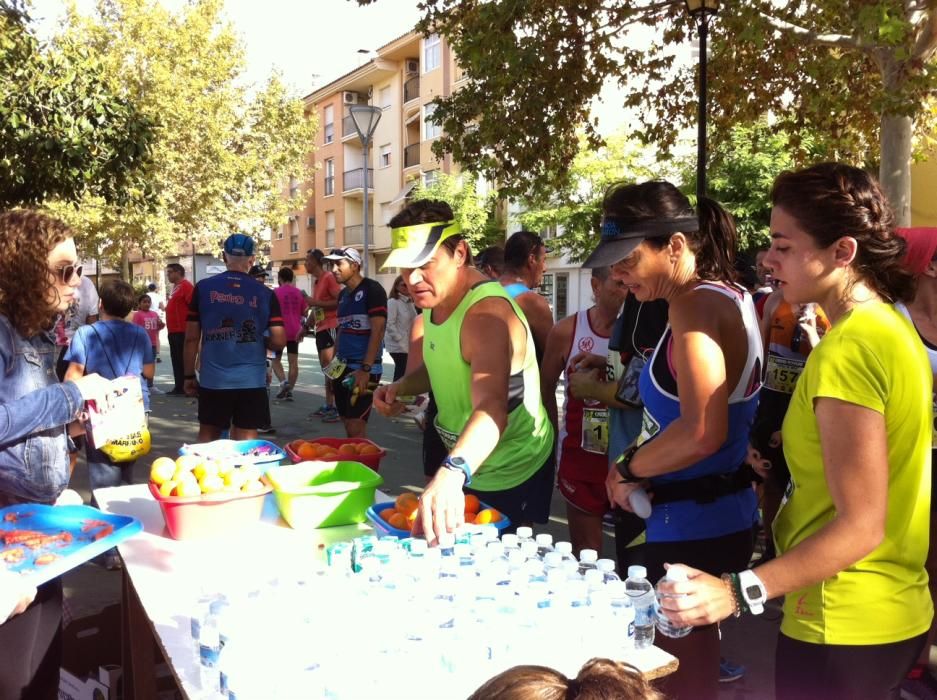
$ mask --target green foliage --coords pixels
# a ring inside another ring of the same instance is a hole
[[[467,174],[455,175],[441,173],[428,186],[421,182],[413,191],[410,197],[410,201],[429,200],[440,200],[449,204],[453,211],[456,220],[461,224],[463,235],[473,251],[477,252],[489,246],[503,242],[504,230],[499,226],[496,215],[497,193],[493,191],[486,194],[479,194],[475,178]]]
[[[579,148],[569,168],[569,176],[561,187],[548,194],[536,194],[518,199],[523,211],[518,218],[525,229],[539,231],[554,228],[563,232],[549,242],[552,247],[564,253],[574,262],[582,261],[597,246],[602,201],[608,187],[617,182],[632,182],[666,175],[658,170],[653,173],[642,161],[642,153],[622,132],[609,138],[606,145],[594,150],[583,133],[579,138]]]
[[[28,29],[28,19],[19,5],[0,4],[0,210],[19,205],[36,205],[53,198],[73,202],[85,196],[94,196],[119,206],[135,199],[141,208],[149,205],[151,197],[143,167],[151,154],[155,120],[144,113],[102,69],[101,62],[85,48],[68,41],[51,47],[41,45]]]
[[[132,248],[158,258],[174,253],[181,242],[192,240],[198,248],[220,251],[221,240],[235,230],[257,235],[280,223],[295,202],[284,201],[281,192],[291,175],[303,183],[310,179],[307,158],[316,122],[305,117],[301,100],[290,97],[276,74],[252,98],[240,79],[245,67],[244,51],[231,26],[222,19],[222,0],[194,0],[173,14],[155,0],[99,0],[94,13],[84,17],[72,6],[55,44],[80,46],[98,63],[101,75],[120,85],[145,116],[159,123],[151,145],[152,158],[145,185],[153,193],[153,206],[115,206],[101,197],[84,196],[76,209],[60,204],[53,207],[82,233],[82,249],[117,267]]]

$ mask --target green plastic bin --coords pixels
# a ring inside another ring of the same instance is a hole
[[[367,508],[373,504],[376,490],[383,482],[383,477],[365,465],[354,461],[323,462],[307,461],[291,465],[269,468],[266,475],[273,486],[275,498],[282,517],[293,529],[312,529],[346,525],[365,522]]]

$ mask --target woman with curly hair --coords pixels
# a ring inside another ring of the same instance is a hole
[[[0,213],[0,376],[4,377],[0,385],[0,507],[18,503],[54,503],[69,481],[67,426],[76,420],[86,400],[100,398],[106,394],[107,381],[94,374],[60,385],[55,375],[56,348],[52,330],[57,316],[66,310],[79,283],[81,272],[72,233],[63,222],[33,211],[19,210]],[[0,698],[56,698],[60,661],[62,585],[58,578],[33,590],[25,590],[13,576],[0,570],[0,647],[3,651],[3,662],[0,666]]]
[[[819,303],[833,324],[821,343],[812,351],[797,382],[782,428],[782,445],[792,478],[773,528],[778,557],[752,570],[728,570],[721,578],[693,570],[689,581],[661,586],[669,595],[660,602],[667,616],[681,624],[705,625],[745,611],[760,614],[767,600],[784,596],[784,617],[776,649],[775,684],[777,700],[809,699],[898,698],[898,686],[922,649],[933,614],[926,571],[931,490],[932,373],[927,354],[912,324],[894,305],[912,298],[915,280],[902,265],[906,244],[895,232],[893,214],[878,184],[866,172],[846,165],[827,163],[778,176],[772,191],[771,248],[765,260],[788,304]]]
[[[637,669],[627,664],[606,659],[593,658],[584,664],[574,680],[551,668],[532,665],[516,666],[490,679],[473,693],[467,700],[664,700],[664,696],[652,688]]]

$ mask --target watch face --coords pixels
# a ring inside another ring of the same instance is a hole
[[[464,459],[460,457],[453,457],[455,458],[450,458],[450,462],[457,467],[462,468],[466,463]]]
[[[745,591],[746,599],[754,601],[759,601],[762,596],[761,588],[756,585],[753,585],[746,587]]]

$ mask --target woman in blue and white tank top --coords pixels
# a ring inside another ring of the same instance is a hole
[[[613,276],[625,284],[640,302],[663,298],[669,302],[669,326],[641,374],[638,392],[645,408],[641,435],[609,471],[606,487],[611,504],[632,511],[628,497],[641,486],[651,494],[653,510],[647,521],[647,541],[638,552],[653,582],[664,575],[664,562],[681,562],[715,575],[746,567],[752,551],[752,531],[757,509],[749,471],[742,469],[760,388],[763,351],[755,309],[749,294],[734,282],[735,226],[730,216],[714,201],[703,198],[696,213],[685,196],[670,183],[656,181],[611,187],[604,200],[601,243],[586,262],[585,267],[611,265]],[[717,627],[710,624],[679,640],[658,636],[657,644],[680,658],[680,668],[666,683],[667,696],[678,698],[716,698],[718,683],[719,652]]]

